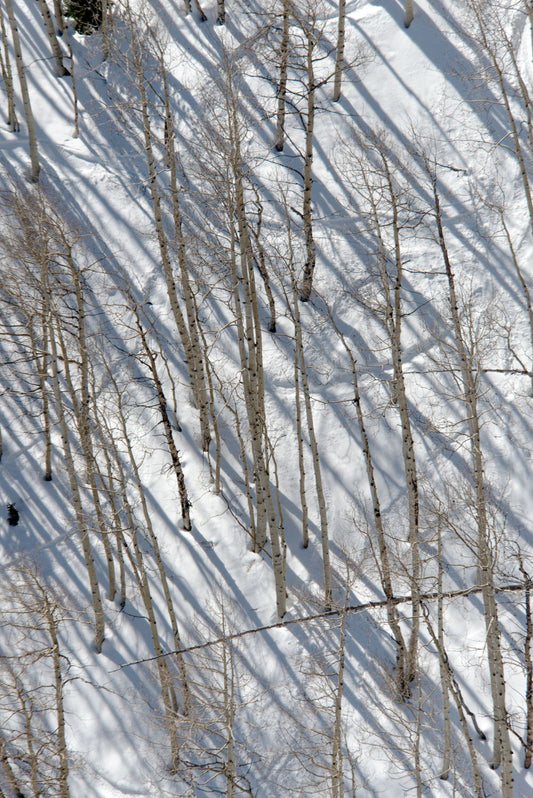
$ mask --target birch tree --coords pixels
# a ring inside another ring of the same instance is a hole
[[[14,87],[7,33],[5,23],[3,7],[0,4],[0,28],[2,39],[2,44],[3,54],[0,52],[0,67],[6,91],[7,99],[7,121],[11,131],[16,132],[20,131],[16,110]]]
[[[336,102],[341,98],[341,91],[343,68],[345,45],[346,8],[346,0],[338,0],[338,21],[337,40],[335,61],[333,100]]]
[[[53,58],[55,63],[56,73],[59,78],[70,74],[64,65],[62,60],[63,56],[55,31],[50,11],[48,7],[47,0],[38,0],[39,7],[49,42]]]
[[[38,182],[40,169],[35,122],[31,104],[24,66],[21,46],[16,19],[11,0],[5,0],[6,10],[11,31],[17,71],[23,103],[24,114],[27,126],[31,167],[31,178],[33,182]]]
[[[441,197],[436,165],[426,160],[426,167],[432,184],[435,222],[439,245],[447,279],[449,309],[460,376],[459,386],[466,411],[465,422],[467,426],[477,522],[477,555],[479,582],[482,590],[487,640],[487,653],[490,675],[494,720],[494,743],[492,767],[496,769],[501,766],[501,782],[502,796],[509,798],[513,795],[513,768],[505,694],[506,687],[495,586],[495,573],[496,565],[488,511],[488,487],[486,482],[479,407],[479,370],[477,362],[476,342],[472,340],[472,330],[465,332],[454,271],[447,244],[444,218],[441,205]]]
[[[201,360],[201,352],[194,326],[189,327],[180,305],[171,255],[171,246],[165,229],[161,179],[156,157],[156,137],[154,133],[153,108],[151,97],[152,88],[146,74],[146,60],[150,55],[147,42],[157,36],[153,32],[147,40],[140,27],[142,22],[127,5],[124,12],[131,40],[130,57],[122,64],[126,72],[131,78],[134,90],[138,93],[140,104],[142,138],[146,158],[153,215],[162,268],[167,289],[169,304],[184,351],[194,402],[199,411],[203,448],[206,452],[210,442],[209,419],[204,370]],[[175,175],[171,171],[174,222],[178,238],[178,250],[180,254],[182,282],[187,279],[183,248],[179,240],[181,220],[177,198]],[[173,169],[173,133],[168,127],[171,121],[169,110],[166,76],[163,72],[163,90],[167,91],[164,115],[167,125],[167,164]],[[194,323],[191,314],[194,313],[190,299],[190,287],[184,282],[186,298],[186,311],[189,323]],[[159,50],[158,58],[160,65],[163,51]]]

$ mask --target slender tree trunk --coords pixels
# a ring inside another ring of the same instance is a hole
[[[54,13],[58,34],[62,35],[65,29],[65,25],[62,7],[62,0],[53,0]]]
[[[524,595],[526,627],[524,642],[524,659],[526,667],[526,724],[524,768],[530,769],[533,757],[533,663],[531,651],[531,646],[533,638],[533,622],[531,612],[531,580],[529,575],[526,571],[523,564],[522,558],[520,558],[520,570],[524,578]]]
[[[516,273],[522,288],[527,310],[531,351],[530,357],[531,363],[530,369],[531,389],[531,395],[533,398],[533,306],[531,294],[524,274],[519,262],[518,255],[514,247],[510,230],[505,219],[504,209],[500,209],[500,217],[503,225]]]
[[[338,27],[336,53],[335,66],[333,99],[336,103],[341,97],[341,87],[344,62],[345,32],[346,0],[338,0]]]
[[[290,11],[290,0],[283,0],[283,12],[282,35],[280,51],[280,75],[278,89],[277,128],[276,137],[276,150],[282,152],[284,147],[287,80],[288,65],[289,43]]]
[[[44,609],[52,646],[52,655],[54,671],[55,705],[57,724],[57,730],[59,754],[59,786],[60,798],[70,798],[70,794],[68,782],[69,770],[66,737],[66,729],[63,692],[63,680],[61,664],[61,654],[59,646],[57,618],[55,618],[53,609],[45,596],[44,603]]]
[[[478,548],[479,578],[483,597],[487,638],[487,648],[494,716],[494,750],[492,766],[495,769],[502,765],[501,780],[502,798],[511,798],[513,794],[513,767],[505,695],[505,682],[494,580],[494,565],[489,537],[490,533],[487,514],[485,481],[478,407],[478,394],[475,375],[463,335],[455,286],[455,279],[445,240],[436,172],[428,164],[427,169],[432,181],[433,193],[438,237],[448,282],[449,302],[462,382],[463,400],[466,407],[476,504],[476,512],[478,532]]]
[[[303,547],[308,549],[309,541],[308,506],[306,497],[305,472],[304,443],[302,423],[302,415],[300,391],[299,347],[295,338],[294,367],[294,374],[296,417],[296,430],[298,449],[299,478],[300,501],[302,512],[302,521]]]
[[[301,322],[297,296],[296,281],[293,279],[293,313],[296,345],[298,350],[298,359],[301,376],[309,437],[312,454],[316,489],[320,518],[325,598],[325,603],[328,608],[331,606],[332,596],[331,571],[329,545],[329,538],[326,501],[323,486],[318,445],[315,433],[310,391],[301,330]]]
[[[58,77],[69,75],[69,71],[64,67],[62,59],[63,55],[56,36],[52,19],[47,3],[47,0],[37,0],[49,41],[56,68],[56,72]]]
[[[27,798],[23,792],[13,769],[11,765],[2,731],[0,728],[0,762],[3,768],[7,782],[13,793],[16,798]]]
[[[216,25],[224,25],[226,20],[225,4],[225,0],[217,0],[217,10]]]
[[[439,655],[439,663],[442,697],[443,719],[443,754],[440,780],[448,780],[451,764],[451,730],[450,707],[450,683],[449,672],[443,659]],[[437,562],[438,570],[437,593],[437,630],[439,646],[439,650],[445,651],[444,626],[443,575],[443,552],[441,522],[439,517],[437,524]]]
[[[66,28],[65,29],[64,34],[71,67],[70,72],[73,96],[73,107],[74,119],[73,138],[79,138],[79,109],[77,87],[75,75],[75,68],[73,52],[68,32]]]
[[[164,227],[160,193],[157,178],[157,172],[153,149],[153,139],[142,59],[141,45],[135,26],[135,20],[130,18],[133,61],[141,103],[143,126],[143,135],[149,175],[151,197],[154,214],[154,219],[169,301],[179,335],[185,352],[191,388],[196,406],[200,408],[205,400],[198,396],[198,377],[203,365],[196,362],[198,351],[193,348],[190,335],[178,301],[178,296],[171,263],[168,243]],[[203,430],[204,446],[209,435],[208,430]]]
[[[405,28],[409,28],[410,25],[413,20],[414,16],[414,5],[413,0],[405,0],[405,23],[404,21]]]
[[[316,250],[313,232],[312,210],[313,160],[313,142],[315,107],[315,83],[313,58],[315,43],[311,31],[307,31],[307,116],[305,130],[304,177],[303,212],[304,236],[306,252],[306,261],[304,265],[300,297],[301,301],[308,301],[311,294],[316,258]]]
[[[397,688],[399,696],[404,699],[409,695],[409,684],[406,679],[406,670],[407,648],[400,624],[392,581],[392,573],[386,535],[383,520],[371,450],[362,408],[357,365],[351,349],[345,337],[338,328],[330,312],[330,318],[350,360],[353,381],[354,395],[353,400],[356,410],[373,510],[374,523],[378,541],[379,558],[376,558],[379,564],[379,574],[382,587],[387,603],[387,618],[396,646],[396,663],[395,667]]]
[[[14,87],[6,28],[5,25],[4,14],[2,6],[0,4],[0,24],[2,39],[3,51],[4,55],[0,59],[0,64],[3,78],[6,90],[8,107],[8,124],[12,132],[19,132],[20,126],[17,118],[16,109]]]
[[[139,468],[134,453],[128,431],[121,392],[114,376],[106,363],[106,371],[115,392],[118,414],[118,418],[123,440],[125,444],[130,468],[140,501],[147,532],[154,554],[171,626],[175,650],[179,651],[182,647],[180,634],[165,568],[158,541],[153,526],[147,503]],[[188,714],[190,707],[190,692],[183,654],[177,654],[177,663],[181,678],[184,697],[184,714]],[[124,492],[123,499],[127,507],[127,496]],[[118,452],[116,452],[115,459],[120,463]]]
[[[400,416],[402,431],[402,450],[408,498],[408,507],[409,529],[408,537],[411,555],[411,569],[410,580],[412,600],[412,627],[407,654],[406,669],[406,679],[408,684],[415,679],[417,667],[417,655],[420,619],[420,585],[421,569],[419,547],[419,493],[416,457],[403,369],[402,342],[402,298],[403,264],[400,239],[400,225],[396,193],[387,160],[381,151],[381,156],[387,183],[391,205],[396,271],[390,322],[392,356],[394,373],[394,393]]]
[[[475,720],[474,716],[468,711],[463,699],[458,683],[454,677],[453,673],[446,650],[442,646],[430,622],[427,610],[425,609],[424,614],[428,631],[433,642],[437,649],[439,656],[439,663],[442,663],[448,674],[448,682],[451,694],[454,699],[459,716],[463,733],[469,753],[473,772],[474,790],[476,798],[486,798],[486,793],[484,788],[481,774],[478,763],[476,749],[474,745],[469,730],[466,712]],[[475,723],[476,730],[479,734],[477,723]],[[484,739],[484,735],[479,736]]]
[[[150,348],[136,305],[133,309],[137,327],[144,351],[148,361],[148,365],[154,384],[158,399],[158,404],[166,440],[178,486],[178,494],[180,498],[181,514],[184,527],[187,531],[191,531],[190,508],[190,503],[184,475],[178,450],[175,443],[167,408],[167,402],[157,368],[155,356]]]
[[[76,470],[72,454],[69,437],[69,431],[64,412],[59,379],[57,346],[55,333],[51,322],[50,327],[51,361],[53,383],[57,414],[60,427],[66,468],[70,486],[77,523],[81,538],[83,552],[88,575],[92,598],[95,623],[95,645],[97,652],[101,652],[105,634],[105,628],[104,615],[97,576],[80,492],[76,474]]]
[[[6,8],[11,30],[17,70],[19,81],[28,133],[30,157],[31,163],[31,178],[33,182],[38,182],[40,169],[35,123],[33,115],[22,57],[22,51],[15,17],[11,0],[5,0]]]
[[[189,367],[193,392],[199,412],[203,451],[208,451],[211,438],[209,422],[209,402],[207,393],[204,369],[204,362],[198,330],[198,321],[194,297],[189,276],[189,270],[180,204],[176,169],[175,146],[175,135],[172,119],[166,69],[161,55],[160,65],[163,81],[165,104],[165,125],[167,134],[166,145],[170,176],[174,228],[176,239],[182,291],[185,304],[190,345],[193,354],[192,361]]]

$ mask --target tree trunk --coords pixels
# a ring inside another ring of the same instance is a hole
[[[0,4],[0,25],[4,55],[0,59],[0,64],[6,91],[8,106],[8,124],[12,132],[17,132],[21,129],[17,118],[15,101],[14,86],[11,65],[7,35],[5,25],[4,14],[2,6]]]
[[[345,20],[346,0],[338,0],[339,7],[338,14],[338,28],[336,52],[334,80],[334,86],[333,99],[336,103],[341,97],[341,91],[342,75],[344,64],[345,32]]]
[[[405,23],[404,21],[405,28],[409,28],[414,16],[414,5],[413,0],[405,0]]]
[[[28,132],[29,146],[31,165],[31,178],[32,182],[38,182],[40,169],[37,144],[36,130],[25,73],[22,57],[22,51],[15,17],[11,0],[5,0],[6,8],[11,30],[17,70],[21,92],[23,100],[23,106]]]
[[[297,296],[296,281],[293,279],[293,315],[295,331],[295,339],[298,352],[298,359],[301,376],[309,437],[312,454],[317,498],[319,508],[324,580],[325,601],[326,607],[330,608],[332,600],[331,567],[330,563],[329,538],[326,501],[323,486],[318,445],[315,433],[310,391],[301,330],[301,322]]]
[[[455,279],[446,244],[436,174],[435,170],[426,164],[432,183],[438,238],[448,282],[449,302],[462,382],[463,399],[467,411],[473,478],[476,500],[476,512],[478,532],[478,545],[479,581],[482,589],[487,639],[487,648],[494,716],[494,747],[492,767],[495,769],[502,765],[501,780],[502,798],[513,798],[513,768],[505,696],[505,680],[500,638],[492,556],[486,502],[486,491],[482,450],[476,378],[463,336],[455,285]]]
[[[47,3],[47,0],[37,0],[44,23],[51,49],[53,58],[55,62],[57,76],[61,77],[69,75],[69,71],[64,67],[62,59],[63,55],[56,36],[53,23]]]
[[[301,301],[308,301],[311,294],[316,258],[316,251],[313,233],[312,210],[312,196],[313,174],[312,168],[313,158],[313,141],[315,106],[315,85],[313,56],[315,43],[311,31],[307,31],[307,117],[305,129],[304,181],[303,210],[302,214],[304,227],[304,236],[306,252],[306,261],[304,267],[300,297]]]
[[[88,575],[92,598],[95,623],[95,645],[97,652],[101,652],[105,634],[105,628],[104,615],[97,576],[80,492],[76,474],[76,470],[70,445],[68,425],[67,426],[61,395],[58,366],[58,357],[55,333],[51,322],[50,327],[51,361],[54,392],[57,412],[61,433],[66,468],[71,490],[76,519],[81,538],[83,552]]]
[[[286,98],[287,82],[289,39],[290,11],[290,0],[283,0],[283,20],[282,35],[280,51],[280,75],[278,87],[277,131],[276,134],[276,150],[280,152],[284,149],[285,127]]]

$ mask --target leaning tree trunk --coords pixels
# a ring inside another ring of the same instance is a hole
[[[436,173],[427,163],[427,168],[432,184],[438,238],[448,283],[448,296],[462,383],[463,400],[466,407],[476,505],[476,513],[478,532],[478,564],[479,578],[483,600],[486,629],[487,649],[494,717],[494,748],[492,766],[495,769],[502,765],[501,778],[502,798],[513,798],[513,767],[505,693],[506,687],[502,654],[494,577],[494,567],[487,508],[486,488],[481,440],[481,430],[478,406],[478,392],[473,365],[464,339],[455,284],[455,278],[446,243]]]
[[[38,182],[40,169],[35,123],[33,115],[22,57],[21,44],[16,21],[11,0],[5,0],[6,8],[11,30],[17,70],[21,92],[23,100],[23,106],[28,132],[30,157],[31,161],[31,178],[33,182]]]
[[[405,5],[405,20],[404,24],[406,28],[409,28],[414,16],[414,7],[413,0],[406,0]]]
[[[63,77],[69,75],[69,72],[63,64],[63,55],[56,36],[52,19],[46,0],[37,0],[44,23],[51,49],[53,58],[55,62],[57,77]]]

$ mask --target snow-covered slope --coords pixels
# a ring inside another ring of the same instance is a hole
[[[530,112],[531,31],[521,4],[508,0],[489,15],[492,3],[421,0],[408,30],[398,0],[347,0],[342,96],[332,101],[339,4],[325,0],[291,2],[284,151],[275,149],[284,3],[228,0],[225,25],[217,25],[215,0],[201,3],[208,20],[174,0],[116,1],[106,31],[81,36],[69,21],[80,133],[75,137],[72,79],[57,78],[38,3],[18,0],[14,6],[37,131],[40,183],[31,183],[28,137],[11,50],[21,132],[1,128],[1,498],[19,511],[18,525],[0,524],[2,584],[0,794],[83,796],[279,796],[530,795],[533,779],[523,766],[528,730],[529,574],[532,568],[531,499],[532,229],[528,194],[533,168]],[[191,382],[195,334],[205,386],[209,451],[203,451],[203,432]],[[310,251],[309,218],[316,256],[310,300],[299,301]],[[499,651],[505,675],[505,714],[497,694]],[[514,787],[509,783],[505,738],[513,749]],[[50,441],[52,478],[44,481],[47,437]],[[312,85],[312,158],[306,158]],[[264,505],[269,540],[258,539]],[[312,203],[306,206],[305,185],[312,173]],[[104,618],[103,642],[97,638],[100,607]],[[303,545],[307,506],[309,545]]]

